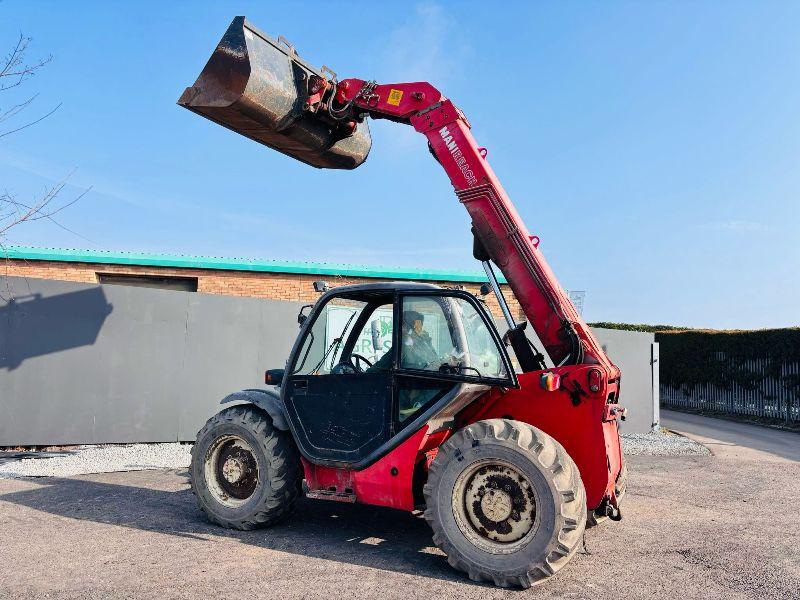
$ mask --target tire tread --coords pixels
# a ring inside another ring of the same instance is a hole
[[[197,443],[192,447],[191,466],[189,470],[191,488],[197,499],[199,507],[210,521],[225,528],[243,530],[250,530],[279,523],[289,516],[293,511],[300,489],[299,483],[303,477],[299,453],[289,433],[280,431],[273,426],[271,418],[267,413],[255,407],[247,405],[241,405],[228,408],[209,419],[197,436],[198,441],[208,435],[221,425],[236,425],[247,429],[260,442],[261,449],[268,460],[267,479],[266,483],[271,489],[271,494],[256,512],[246,519],[234,520],[223,519],[211,511],[202,500],[202,487],[206,487],[203,481],[198,482],[193,475],[197,460],[202,464],[206,457],[199,456],[201,444]]]
[[[447,555],[449,564],[467,574],[471,580],[491,582],[500,587],[518,586],[528,588],[551,576],[567,564],[578,549],[587,520],[585,490],[576,465],[569,455],[557,441],[537,428],[526,423],[504,419],[492,419],[476,422],[458,432],[440,447],[438,454],[430,465],[428,479],[423,489],[426,501],[424,516],[433,530],[433,541]],[[538,560],[534,561],[524,572],[512,573],[491,570],[473,563],[450,542],[442,525],[439,521],[436,489],[446,464],[455,457],[456,450],[471,445],[472,440],[484,440],[512,441],[543,471],[549,471],[561,501],[556,497],[556,505],[561,511],[556,517],[558,531]]]

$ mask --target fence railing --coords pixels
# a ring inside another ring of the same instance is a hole
[[[797,384],[800,379],[800,362],[788,362],[780,365],[780,372],[776,372],[774,361],[767,358],[733,361],[720,356],[719,360],[731,369],[743,370],[754,375],[749,381],[741,382],[730,379],[721,384],[707,382],[675,387],[667,383],[662,383],[659,388],[661,403],[664,407],[686,408],[784,420],[788,422],[800,422],[800,388]]]

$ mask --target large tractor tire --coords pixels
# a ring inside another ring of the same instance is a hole
[[[449,563],[476,581],[489,581],[501,587],[519,586],[527,588],[554,574],[570,560],[580,543],[586,522],[586,495],[577,467],[563,447],[553,438],[531,425],[513,420],[492,419],[477,422],[461,430],[441,446],[430,467],[429,477],[424,489],[426,504],[425,517],[434,531],[433,540],[447,555]]]
[[[300,489],[302,470],[299,453],[290,434],[276,429],[267,413],[255,407],[246,405],[227,408],[211,418],[199,432],[193,449],[190,469],[191,487],[200,508],[212,522],[227,528],[246,530],[272,525],[286,518],[292,511]]]

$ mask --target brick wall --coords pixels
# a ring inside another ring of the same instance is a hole
[[[2,275],[91,283],[98,283],[97,273],[164,276],[196,277],[198,281],[198,292],[236,296],[246,296],[313,303],[318,297],[312,286],[314,280],[326,280],[332,287],[337,286],[380,281],[373,278],[257,272],[121,265],[93,263],[77,263],[54,261],[33,261],[8,259],[0,271]],[[524,319],[521,309],[507,285],[502,285],[504,293],[516,320]],[[435,284],[448,287],[459,286],[474,294],[478,293],[481,284],[440,281],[430,281]],[[502,314],[494,295],[490,294],[486,298],[488,306],[497,319],[502,319]]]

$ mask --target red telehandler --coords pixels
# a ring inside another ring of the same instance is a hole
[[[182,94],[179,104],[249,138],[318,168],[354,169],[365,160],[372,144],[365,118],[386,119],[412,127],[427,138],[429,150],[449,176],[457,197],[471,215],[475,258],[481,262],[509,329],[501,337],[483,301],[464,291],[423,284],[389,282],[328,288],[323,282],[314,283],[321,297],[297,315],[301,329],[284,368],[266,371],[267,389],[242,390],[222,400],[232,405],[208,420],[192,450],[191,480],[199,505],[211,521],[229,528],[245,529],[274,524],[290,515],[297,496],[424,511],[436,544],[447,554],[449,563],[475,580],[492,581],[495,585],[528,587],[555,573],[571,559],[587,526],[607,517],[617,521],[626,479],[618,432],[620,375],[555,278],[538,247],[539,239],[529,233],[472,135],[465,115],[433,85],[424,82],[384,84],[358,79],[338,79],[329,68],[316,69],[301,59],[289,41],[272,39],[238,16],[232,23],[194,85]],[[495,265],[503,273],[528,320],[516,323],[495,276]],[[538,337],[542,348],[528,340],[528,322]]]

